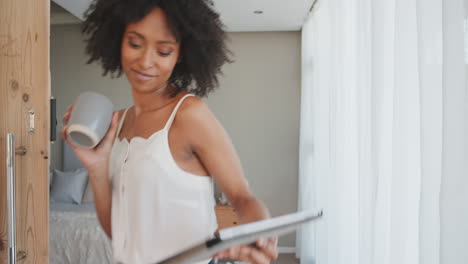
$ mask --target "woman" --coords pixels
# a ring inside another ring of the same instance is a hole
[[[90,57],[88,63],[95,61],[101,62],[105,74],[118,75],[125,74],[131,87],[134,106],[115,113],[109,131],[97,148],[90,150],[82,149],[72,145],[66,137],[66,125],[61,135],[73,148],[78,158],[87,169],[93,189],[97,213],[101,226],[112,240],[115,263],[154,263],[184,248],[212,237],[217,227],[214,209],[213,180],[217,183],[237,211],[242,223],[268,218],[269,214],[265,206],[253,196],[246,183],[239,160],[227,134],[203,101],[198,98],[206,95],[219,85],[217,77],[223,64],[230,61],[229,52],[225,45],[225,34],[218,16],[205,0],[96,0],[87,11],[82,33],[87,36],[87,53]],[[232,248],[218,254],[214,258],[236,259],[252,263],[268,263],[277,257],[277,238],[257,241],[257,248],[247,246]],[[72,106],[64,116],[64,123],[68,122]]]

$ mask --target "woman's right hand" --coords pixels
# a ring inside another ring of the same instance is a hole
[[[65,142],[69,144],[75,153],[78,159],[83,165],[89,171],[101,166],[107,166],[109,161],[111,151],[114,140],[116,136],[118,124],[118,112],[114,112],[112,118],[111,124],[106,134],[99,144],[93,149],[82,148],[73,144],[67,136],[68,123],[72,109],[73,109],[73,105],[69,105],[63,118],[64,126],[61,132],[62,138]]]

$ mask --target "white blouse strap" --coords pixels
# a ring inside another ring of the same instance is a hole
[[[124,111],[124,112],[120,120],[116,136],[116,139],[119,138],[120,132],[124,122],[124,120],[126,116],[127,112],[129,108],[126,108]]]
[[[182,103],[187,97],[194,96],[193,94],[187,94],[181,98],[172,112],[164,128],[164,130],[168,130],[172,124],[176,114],[179,108]]]

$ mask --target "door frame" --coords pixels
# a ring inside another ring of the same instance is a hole
[[[17,259],[17,263],[48,263],[49,253],[48,233],[49,203],[49,186],[50,120],[50,96],[51,92],[50,81],[50,0],[1,0],[0,5],[0,70],[0,263],[7,263],[8,253],[7,235],[6,188],[6,133],[15,133],[16,148],[23,147],[26,151],[25,155],[16,155],[15,171],[16,211],[16,226],[17,256],[25,251],[26,257]]]

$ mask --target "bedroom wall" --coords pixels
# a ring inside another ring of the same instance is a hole
[[[266,204],[273,216],[297,210],[299,120],[300,98],[300,32],[263,32],[261,33],[229,33],[230,42],[229,46],[235,55],[235,63],[224,66],[224,75],[220,80],[221,88],[211,95],[205,100],[230,135],[241,159],[247,179],[253,191]],[[125,78],[113,79],[101,76],[102,72],[98,65],[85,65],[86,59],[84,55],[84,44],[81,37],[78,25],[54,25],[51,29],[51,77],[52,95],[57,98],[58,132],[62,127],[61,119],[67,107],[82,91],[91,90],[100,92],[110,97],[118,109],[130,106],[132,102],[129,86]],[[51,146],[51,167],[61,169],[62,160],[61,155],[62,141],[60,140]],[[295,247],[295,235],[289,235],[280,239],[279,247]]]

